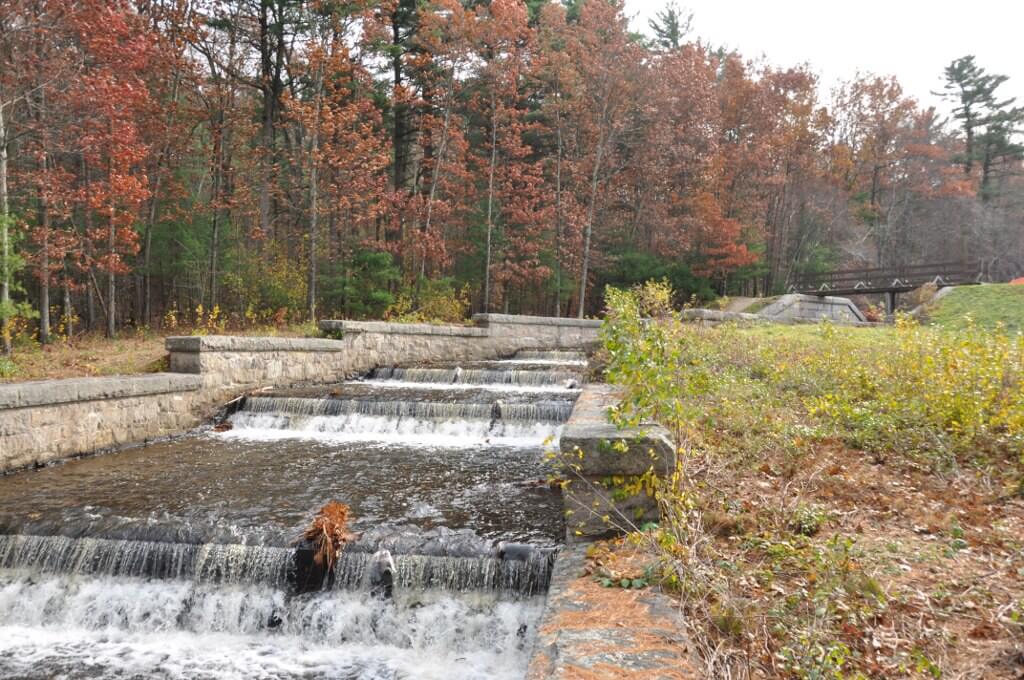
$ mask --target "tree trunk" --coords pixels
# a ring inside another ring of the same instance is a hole
[[[152,236],[156,221],[158,196],[161,178],[158,163],[153,192],[151,199],[146,229],[144,261],[143,304],[142,303],[141,322],[144,326],[148,326],[151,319],[151,275]]]
[[[494,184],[494,179],[497,156],[496,136],[497,122],[496,97],[492,91],[491,102],[492,115],[491,120],[491,149],[489,169],[487,206],[486,215],[487,226],[486,239],[485,280],[483,306],[483,311],[487,314],[490,310],[490,294],[493,222]]]
[[[116,234],[115,217],[112,210],[110,218],[108,242],[109,252],[112,258],[107,280],[107,314],[106,335],[109,339],[115,337],[116,331],[116,324],[115,311],[116,313],[115,286],[116,288],[113,257],[116,253]]]
[[[217,271],[219,244],[219,235],[220,199],[222,191],[224,160],[223,156],[224,148],[223,110],[218,115],[218,123],[214,141],[213,176],[211,191],[211,205],[212,209],[211,222],[210,275],[209,283],[210,297],[210,310],[218,304],[218,275]]]
[[[607,116],[607,109],[608,105],[606,99],[603,112],[591,181],[590,200],[588,208],[588,217],[585,230],[583,254],[581,272],[579,299],[577,317],[581,319],[584,317],[590,252],[592,233],[596,212],[597,193],[599,182],[599,176],[605,143],[605,120]]]
[[[453,105],[454,67],[453,67],[448,79],[446,98],[446,103],[443,121],[441,138],[437,155],[436,155],[428,197],[425,221],[422,230],[422,234],[428,234],[431,223],[433,203],[435,199],[437,187],[439,181],[442,164],[446,150],[451,113]],[[421,283],[426,273],[426,259],[425,252],[421,255],[420,270],[416,284],[414,298],[418,304]]]
[[[563,221],[562,190],[562,167],[563,145],[561,111],[561,102],[559,101],[556,107],[556,133],[557,145],[556,168],[556,209],[555,254],[555,317],[560,317],[562,310],[561,302],[562,286],[562,268],[561,264],[562,256]]]
[[[39,186],[39,200],[40,222],[43,233],[43,238],[40,251],[40,262],[39,339],[40,344],[45,345],[50,342],[50,285],[49,236],[51,222],[47,199],[43,187]],[[41,163],[44,176],[48,166],[47,146],[44,131],[43,150]]]
[[[11,274],[10,229],[10,221],[8,191],[8,160],[7,137],[4,113],[4,105],[0,101],[0,336],[2,336],[2,348],[3,356],[9,357],[12,352],[10,325],[10,280]]]
[[[322,66],[318,66],[315,87],[316,93],[314,125],[310,145],[310,200],[309,249],[308,294],[307,301],[309,321],[316,321],[317,281],[317,243],[318,221],[318,161],[320,117],[322,102]]]
[[[71,292],[69,278],[69,273],[65,271],[63,285],[63,310],[65,330],[66,337],[70,340],[74,334],[74,310],[72,304]]]
[[[43,228],[44,232],[40,255],[40,294],[39,307],[40,311],[39,326],[39,343],[46,346],[50,341],[50,270],[50,265],[48,248],[49,215],[44,203],[41,209],[43,213]]]

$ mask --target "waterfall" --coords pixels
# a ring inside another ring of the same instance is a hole
[[[19,485],[0,481],[0,627],[0,678],[105,677],[303,678],[328,677],[349,680],[510,680],[523,677],[564,526],[559,494],[546,483],[545,446],[556,442],[573,408],[587,359],[576,351],[526,351],[505,360],[473,362],[461,367],[381,367],[364,379],[329,388],[309,386],[288,394],[265,394],[238,399],[222,411],[217,427],[144,447],[34,472]],[[309,542],[292,543],[308,524],[308,512],[332,499],[351,506],[354,537],[327,568]]]
[[[20,571],[97,576],[192,580],[205,583],[258,583],[281,587],[286,586],[294,564],[294,551],[290,549],[232,544],[198,544],[68,537],[60,536],[0,535],[0,568]]]
[[[568,400],[551,400],[528,403],[480,402],[449,402],[357,399],[322,399],[280,396],[282,397],[247,397],[239,411],[262,414],[283,414],[303,416],[328,416],[359,415],[395,418],[434,419],[450,420],[455,419],[473,419],[565,422],[571,413],[573,402]]]
[[[356,442],[411,443],[425,446],[462,448],[486,445],[528,447],[542,446],[546,441],[558,440],[562,425],[551,422],[504,421],[460,419],[396,418],[355,414],[337,416],[303,416],[278,413],[257,413],[241,411],[229,417],[234,428],[216,435],[225,438],[251,439],[265,441],[298,437],[327,442]]]
[[[196,544],[29,535],[0,535],[0,568],[18,573],[41,573],[102,577],[125,577],[170,580],[186,580],[198,583],[257,584],[286,589],[297,580],[295,549],[231,544]],[[514,597],[530,596],[547,590],[554,553],[549,550],[536,550],[525,560],[498,559],[493,551],[484,549],[479,555],[463,556],[416,554],[393,554],[395,591],[436,589],[460,592],[483,590]],[[343,551],[335,566],[334,588],[367,591],[372,587],[367,574],[379,541]]]
[[[409,368],[376,368],[370,375],[370,380],[394,380],[402,382],[419,383],[484,385],[547,386],[564,386],[579,383],[579,373],[566,371],[495,370],[481,369]]]
[[[96,677],[310,678],[325,677],[365,680],[498,678],[508,680],[521,677],[543,603],[541,598],[514,602],[426,593],[405,593],[390,601],[338,589],[291,597],[279,589],[261,585],[215,586],[188,581],[167,581],[117,577],[81,579],[65,575],[0,575],[0,676],[21,678]]]

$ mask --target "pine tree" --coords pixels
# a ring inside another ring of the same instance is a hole
[[[667,50],[678,49],[682,44],[683,39],[690,31],[693,17],[693,13],[680,8],[676,2],[672,1],[667,4],[664,9],[658,12],[654,19],[650,19],[648,23],[655,36],[653,42],[656,47]]]
[[[1013,142],[1014,133],[1024,122],[1024,108],[1013,106],[1015,99],[998,100],[996,90],[1008,80],[1008,76],[988,73],[975,63],[973,54],[954,60],[945,70],[946,82],[945,93],[938,93],[957,104],[952,117],[959,121],[965,136],[965,149],[960,161],[966,174],[971,174],[977,162],[981,162],[983,173],[981,190],[983,196],[988,189],[994,164],[1002,160],[1023,157],[1024,148]]]

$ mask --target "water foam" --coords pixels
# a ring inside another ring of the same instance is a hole
[[[282,413],[267,413],[240,411],[231,416],[232,429],[211,434],[216,437],[264,441],[297,438],[318,440],[327,443],[368,442],[391,443],[412,443],[422,446],[457,448],[488,446],[535,447],[558,439],[562,428],[559,423],[468,419],[437,419],[406,417],[369,416],[357,413],[335,416],[310,416]]]
[[[541,597],[525,602],[502,602],[478,596],[457,598],[428,592],[387,602],[359,593],[332,591],[292,597],[271,587],[237,585],[213,587],[188,581],[149,581],[127,578],[30,577],[8,572],[0,577],[0,677],[38,678],[65,677],[281,678],[322,677],[376,680],[407,678],[520,678],[542,605]]]

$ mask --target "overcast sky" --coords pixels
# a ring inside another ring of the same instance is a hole
[[[1024,0],[860,0],[851,3],[826,0],[679,0],[680,5],[694,13],[692,34],[717,47],[735,48],[747,58],[765,56],[770,63],[784,67],[807,62],[820,77],[826,94],[835,82],[853,77],[857,71],[897,76],[907,93],[926,105],[935,105],[945,114],[950,108],[929,92],[942,90],[944,67],[954,59],[971,53],[989,73],[1000,73],[1011,77],[997,92],[1005,97],[1016,96],[1019,104],[1024,104]],[[665,5],[665,0],[626,0],[626,12],[633,17],[633,29],[648,31],[647,20]]]

